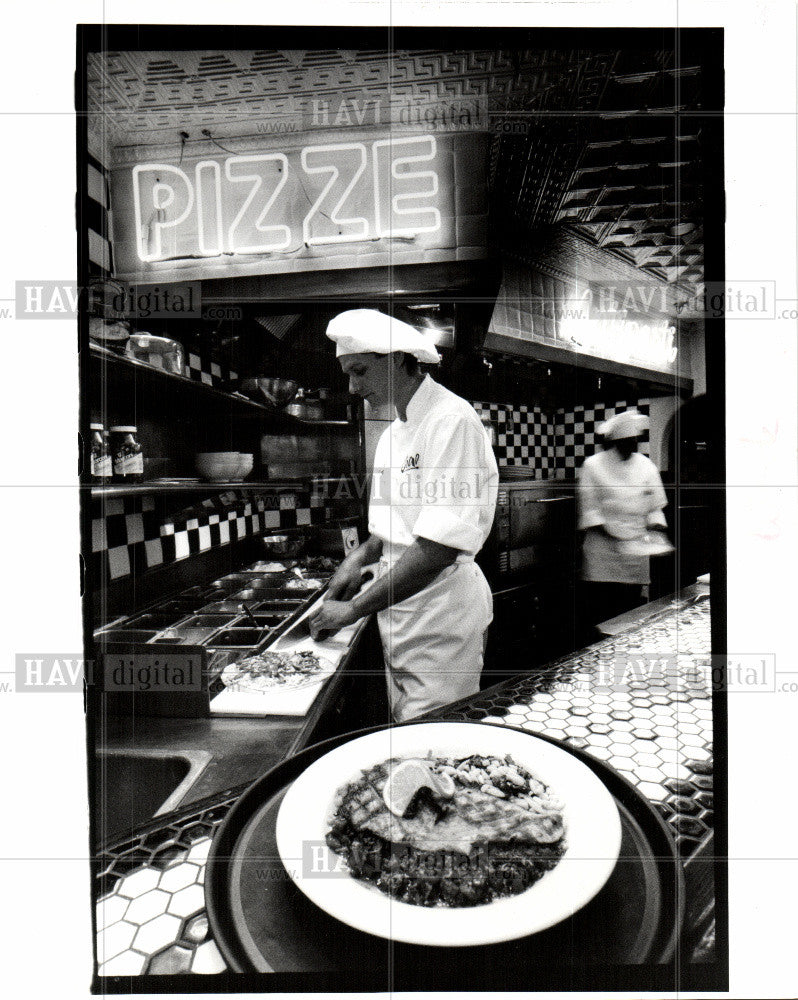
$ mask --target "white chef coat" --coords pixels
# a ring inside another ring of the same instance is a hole
[[[582,576],[586,581],[624,583],[646,585],[650,582],[648,556],[629,555],[623,551],[623,541],[641,537],[650,527],[666,527],[666,522],[662,510],[667,501],[658,470],[649,458],[637,452],[624,461],[614,447],[585,459],[579,475],[578,490],[578,528],[587,530],[584,538]],[[610,538],[602,531],[596,530],[601,525],[615,537]]]
[[[389,699],[395,720],[402,721],[478,692],[483,655],[483,635],[492,619],[492,598],[489,585],[473,560],[489,534],[495,512],[498,489],[498,470],[488,436],[475,410],[467,402],[426,376],[407,406],[407,420],[396,419],[382,435],[376,449],[369,512],[369,531],[383,541],[381,572],[386,573],[418,536],[460,550],[454,564],[448,567],[425,589],[377,614],[386,663]]]

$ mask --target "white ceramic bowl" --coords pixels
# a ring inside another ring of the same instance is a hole
[[[213,481],[233,481],[241,478],[239,471],[241,467],[241,454],[237,452],[211,452],[207,453],[198,453],[195,457],[195,469],[203,478]]]
[[[239,453],[238,478],[243,479],[252,471],[254,463],[254,454]]]

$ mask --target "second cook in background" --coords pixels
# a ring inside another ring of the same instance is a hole
[[[663,512],[667,499],[658,470],[651,460],[637,451],[640,435],[649,425],[648,418],[634,408],[620,413],[606,421],[598,430],[605,440],[605,450],[586,458],[579,476],[577,496],[579,513],[578,528],[584,532],[582,548],[583,559],[582,572],[584,595],[583,625],[594,626],[640,605],[644,600],[642,588],[650,583],[649,555],[667,551],[672,548],[658,529],[667,527]]]
[[[377,444],[369,508],[369,538],[345,559],[332,579],[325,600],[311,622],[311,632],[336,631],[372,613],[377,613],[386,667],[389,702],[393,718],[401,722],[479,691],[486,631],[492,619],[491,589],[474,559],[488,537],[495,513],[499,471],[484,427],[472,406],[419,370],[419,363],[436,363],[441,359],[431,341],[410,325],[369,308],[344,311],[330,322],[326,335],[336,343],[336,354],[350,382],[350,390],[375,407],[392,403],[397,416]],[[362,568],[379,561],[379,573],[369,589],[359,594]]]

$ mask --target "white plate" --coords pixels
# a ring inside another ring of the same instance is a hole
[[[421,723],[368,734],[338,747],[311,765],[290,787],[279,809],[276,826],[277,847],[284,866],[301,891],[316,905],[343,922],[368,933],[403,942],[442,946],[482,945],[515,939],[546,929],[575,913],[591,900],[605,884],[616,864],[621,842],[621,823],[613,797],[589,768],[563,749],[525,733],[485,723]],[[473,908],[423,907],[398,901],[341,871],[343,861],[324,844],[339,787],[360,777],[361,771],[393,757],[425,756],[430,750],[435,756],[512,755],[514,760],[549,786],[553,794],[563,801],[567,848],[558,865],[525,892]],[[305,871],[296,859],[313,857],[314,871]],[[322,878],[318,872],[339,872]]]

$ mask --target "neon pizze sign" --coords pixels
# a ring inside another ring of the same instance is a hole
[[[139,164],[132,168],[132,184],[135,244],[139,260],[148,263],[180,257],[213,257],[225,254],[285,254],[318,246],[394,238],[410,239],[441,229],[438,141],[433,135],[307,146],[287,152],[274,151],[203,159],[185,166],[156,163]]]

